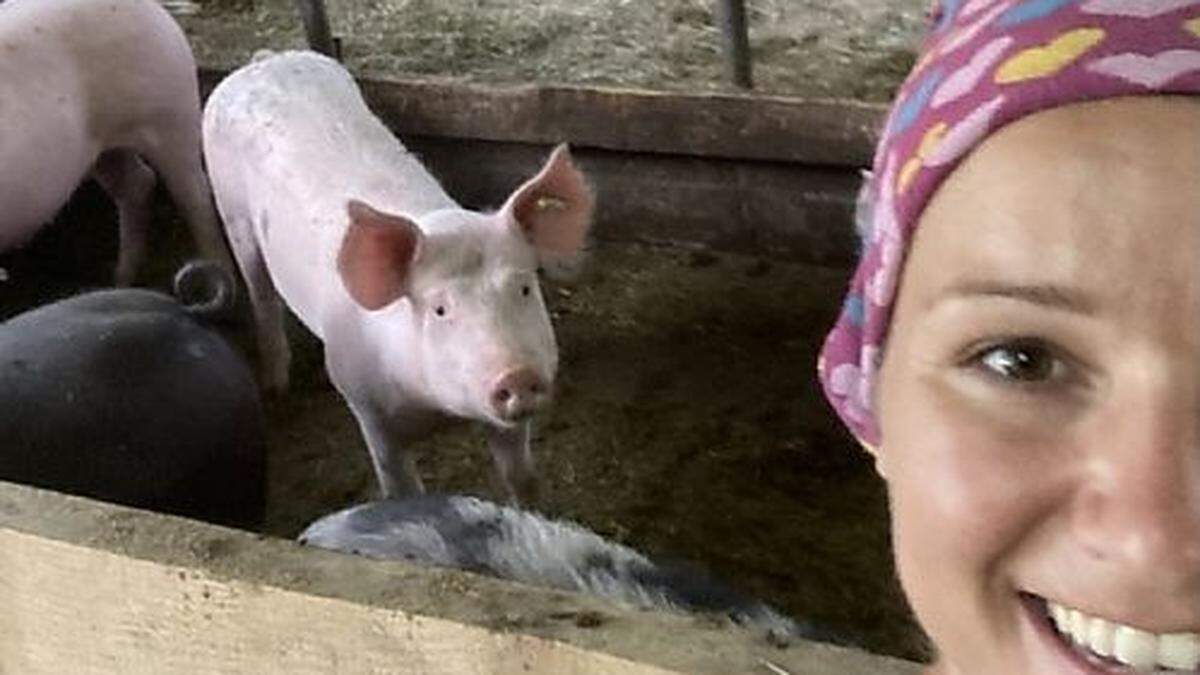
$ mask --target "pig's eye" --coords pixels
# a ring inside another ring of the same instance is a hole
[[[447,313],[446,307],[443,305],[437,305],[434,310],[435,314],[439,317],[444,317]]]

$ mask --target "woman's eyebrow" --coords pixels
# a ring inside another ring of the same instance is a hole
[[[937,296],[932,304],[936,305],[948,300],[959,300],[978,297],[1008,299],[1024,302],[1059,311],[1064,311],[1092,317],[1096,312],[1095,305],[1082,293],[1055,284],[1015,284],[992,280],[965,280],[952,285]]]

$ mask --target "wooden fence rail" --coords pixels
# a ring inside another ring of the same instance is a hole
[[[243,532],[0,482],[0,672],[24,675],[176,673],[409,673],[426,675],[551,674],[666,675],[670,674],[915,675],[915,664],[821,644],[799,643],[782,650],[745,631],[689,617],[628,610],[591,598],[513,584],[453,570],[439,570],[336,554]]]

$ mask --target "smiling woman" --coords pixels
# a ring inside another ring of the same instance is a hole
[[[940,653],[929,673],[944,675],[1200,673],[1200,108],[1200,2],[1116,0],[1049,2],[977,0],[949,3],[933,13],[934,29],[923,58],[902,92],[876,157],[876,179],[867,189],[874,222],[844,313],[827,342],[820,368],[830,401],[876,459],[888,486],[897,568],[909,602]]]
[[[1088,673],[1109,657],[1144,668],[1160,665],[1195,670],[1200,613],[1200,459],[1197,411],[1200,407],[1200,208],[1200,103],[1181,100],[1127,99],[1062,108],[1030,117],[993,136],[946,181],[921,218],[898,296],[877,392],[881,466],[890,483],[898,567],[911,601],[949,661],[967,664],[961,672]],[[1051,628],[1049,610],[1080,613],[1058,637]],[[1067,171],[1050,157],[1070,158]],[[997,181],[997,173],[1024,167]],[[1164,642],[1161,634],[1186,634]]]

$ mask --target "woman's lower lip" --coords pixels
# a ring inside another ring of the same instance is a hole
[[[1025,623],[1035,641],[1040,643],[1055,665],[1051,672],[1067,675],[1128,675],[1134,671],[1126,667],[1104,664],[1082,652],[1060,635],[1052,625],[1047,615],[1045,599],[1022,593],[1021,598]]]

